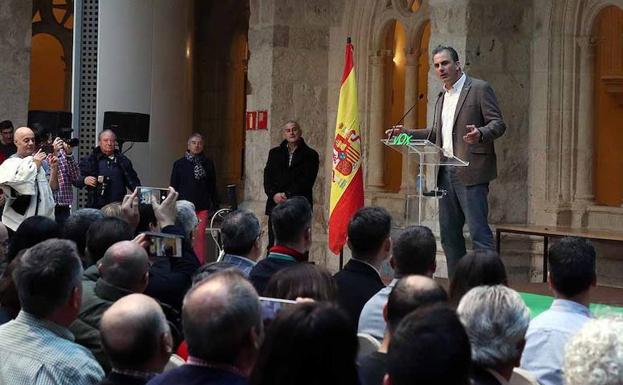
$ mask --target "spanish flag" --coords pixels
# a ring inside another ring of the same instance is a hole
[[[346,46],[344,71],[341,82],[335,136],[333,148],[333,160],[330,203],[329,232],[329,249],[338,255],[346,242],[348,224],[353,215],[364,204],[363,183],[361,164],[361,142],[358,113],[357,89],[353,57],[353,46],[349,37]]]

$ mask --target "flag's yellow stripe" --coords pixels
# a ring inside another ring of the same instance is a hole
[[[357,90],[354,67],[341,86],[340,90],[337,116],[335,140],[340,135],[345,138],[349,138],[352,134],[360,138],[358,140],[350,143],[354,151],[349,156],[351,159],[353,155],[358,158],[357,162],[353,165],[352,171],[349,175],[345,176],[334,169],[331,187],[330,202],[330,212],[332,211],[347,187],[355,175],[361,164],[361,142],[358,115]]]

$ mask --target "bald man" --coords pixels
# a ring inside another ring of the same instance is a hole
[[[48,182],[43,165],[46,161],[47,154],[40,150],[36,151],[34,133],[29,127],[20,127],[15,131],[14,140],[17,152],[0,165],[0,186],[3,190],[6,198],[2,221],[10,230],[15,231],[26,218],[36,215],[46,216],[54,220],[54,212],[55,204],[51,187],[57,188],[58,184],[58,170],[56,157],[49,157],[50,178]]]
[[[189,290],[184,299],[183,310],[183,330],[188,344],[189,356],[187,364],[164,373],[150,381],[149,385],[193,384],[197,385],[220,384],[245,385],[255,362],[262,333],[262,325],[259,300],[258,296],[252,285],[237,270],[231,269],[213,274]]]
[[[101,383],[101,385],[142,385],[158,373],[162,372],[172,352],[173,344],[169,326],[160,305],[153,299],[143,294],[131,294],[120,299],[104,312],[100,323],[101,343],[110,360],[113,369]]]
[[[313,199],[312,192],[319,168],[319,155],[315,150],[308,146],[302,136],[302,130],[298,122],[292,120],[285,123],[283,127],[283,140],[280,145],[270,150],[264,172],[264,188],[267,198],[265,213],[269,217],[268,221],[269,249],[274,245],[274,236],[270,220],[272,211],[275,206],[294,196],[304,196],[313,208]]]
[[[100,275],[97,281],[83,280],[82,285],[82,300],[78,318],[71,324],[70,329],[76,338],[76,342],[90,350],[107,373],[110,368],[110,363],[101,346],[101,338],[99,330],[102,314],[114,303],[121,298],[134,293],[143,293],[148,283],[150,263],[146,251],[136,243],[129,241],[120,241],[109,247],[97,265]]]

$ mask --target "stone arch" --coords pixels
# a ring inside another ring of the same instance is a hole
[[[408,57],[417,53],[424,27],[429,20],[429,11],[428,2],[422,1],[417,12],[403,12],[395,0],[391,2],[391,7],[387,6],[389,2],[376,1],[372,0],[367,5],[373,9],[366,21],[369,25],[368,50],[368,71],[369,83],[368,102],[365,109],[367,113],[364,121],[367,121],[369,144],[368,148],[367,179],[366,184],[373,189],[383,190],[385,186],[383,175],[384,171],[382,167],[384,162],[383,149],[380,145],[375,145],[376,139],[381,139],[381,129],[385,124],[383,111],[385,90],[384,84],[386,83],[384,66],[392,52],[386,47],[385,39],[390,28],[394,27],[395,23],[400,23],[404,27],[406,36],[405,53],[408,62],[413,66],[413,59]],[[414,102],[406,96],[412,93],[408,88],[413,85],[405,82],[405,97],[404,104],[405,112]],[[405,176],[403,172],[401,190],[405,183]],[[406,169],[403,164],[402,170]]]
[[[375,26],[373,33],[372,45],[370,48],[370,52],[378,54],[386,49],[385,44],[385,39],[390,29],[394,27],[395,22],[399,21],[396,16],[389,12],[383,12]]]
[[[535,59],[532,68],[531,134],[530,143],[532,150],[530,155],[532,190],[528,222],[579,227],[593,227],[612,228],[623,225],[623,210],[606,211],[595,207],[593,199],[592,174],[593,145],[592,56],[591,31],[595,18],[603,8],[612,5],[623,7],[623,0],[568,0],[541,5],[537,13],[541,13],[535,24],[543,23],[543,30],[536,34],[533,54]]]
[[[410,53],[414,53],[419,47],[420,42],[425,29],[426,25],[430,23],[430,18],[428,2],[423,2],[418,12],[413,14],[411,18],[411,23],[408,36],[408,42],[410,42],[409,49]]]
[[[623,0],[596,0],[588,2],[583,10],[577,23],[578,33],[582,36],[586,35],[590,35],[595,19],[600,12],[607,7],[611,6],[615,6],[619,8],[623,9]]]

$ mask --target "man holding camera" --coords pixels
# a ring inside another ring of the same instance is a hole
[[[121,202],[126,194],[127,189],[132,191],[141,184],[136,172],[133,168],[131,161],[115,148],[116,144],[116,135],[112,130],[106,129],[101,132],[98,137],[98,145],[91,154],[81,159],[79,167],[80,169],[80,177],[75,185],[79,188],[86,187],[88,196],[87,203],[87,207],[95,208],[99,209],[109,203],[114,202]]]
[[[73,202],[73,192],[72,187],[79,179],[79,173],[78,166],[72,154],[72,145],[68,142],[58,137],[52,142],[53,151],[58,161],[58,189],[52,191],[56,203],[55,210],[55,219],[58,224],[62,226],[70,214],[71,205]]]
[[[49,157],[48,164],[50,171],[50,177],[49,182],[46,176],[45,167],[42,167],[48,156],[41,148],[36,153],[35,136],[32,130],[27,127],[20,127],[15,132],[15,143],[17,152],[0,165],[0,185],[6,198],[2,221],[11,231],[16,231],[19,226],[26,218],[37,215],[45,216],[54,219],[54,211],[55,205],[52,190],[58,188],[58,162],[55,156]]]

